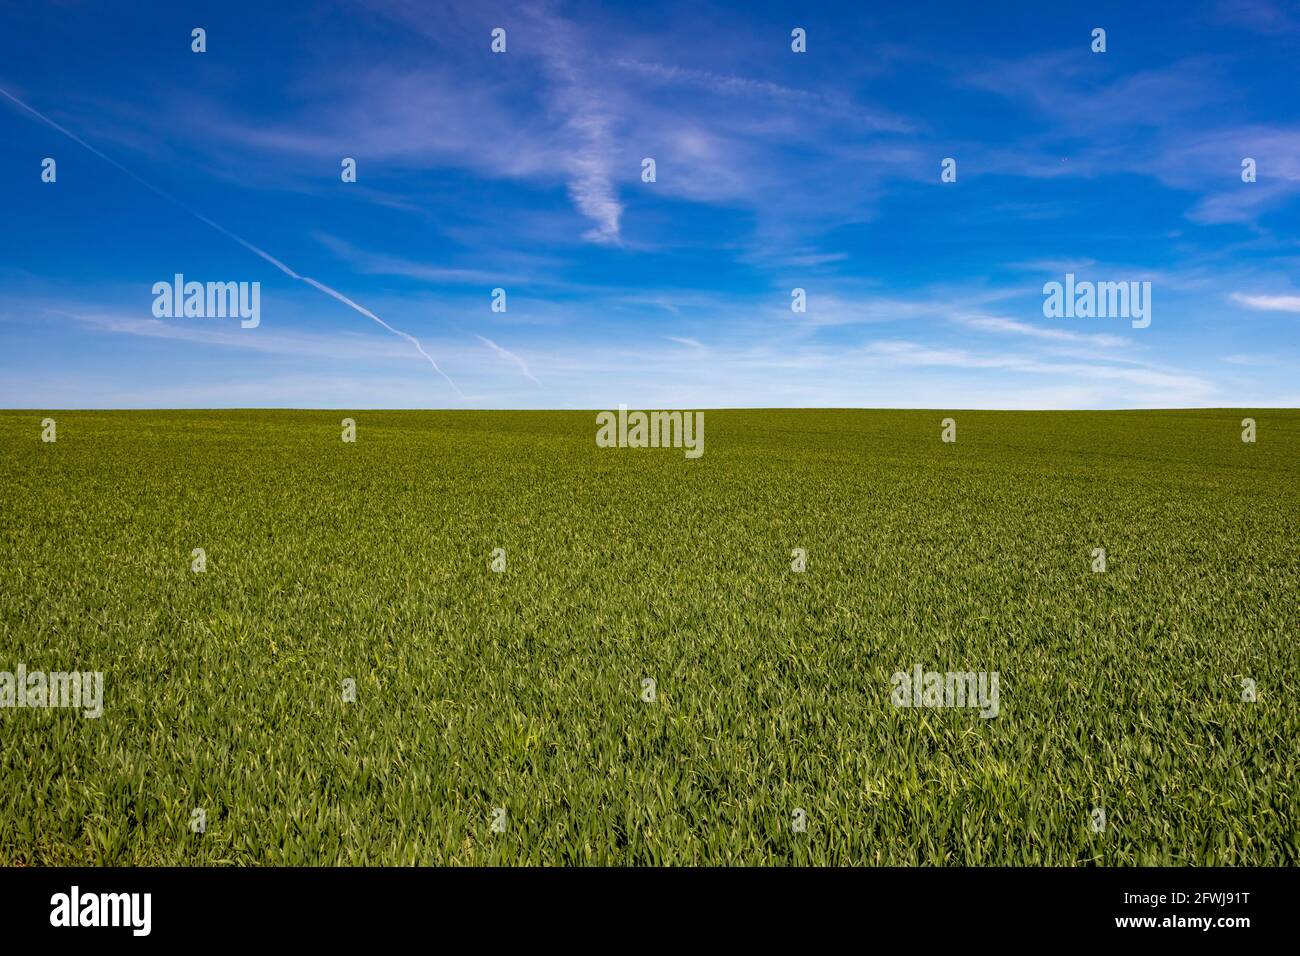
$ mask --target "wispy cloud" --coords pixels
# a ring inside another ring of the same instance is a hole
[[[1233,293],[1231,298],[1238,303],[1255,310],[1267,311],[1300,312],[1300,296],[1290,295],[1255,295],[1239,293]]]
[[[1198,401],[1215,393],[1212,383],[1202,377],[1152,368],[1088,363],[1047,361],[1032,356],[974,353],[966,350],[933,348],[914,341],[878,341],[866,347],[864,354],[879,356],[894,364],[982,369],[999,368],[1032,375],[1065,376],[1091,381],[1117,381],[1178,395],[1181,401]]]
[[[904,117],[858,102],[836,91],[798,89],[769,81],[670,64],[624,58],[616,60],[616,65],[643,77],[667,84],[682,85],[722,96],[770,100],[785,107],[795,107],[846,122],[853,128],[902,133],[914,131],[916,125]]]
[[[524,281],[517,274],[491,272],[486,270],[433,266],[394,256],[367,252],[344,240],[318,231],[314,236],[318,241],[359,273],[365,274],[401,276],[438,284],[494,285],[501,282]]]
[[[201,320],[171,321],[142,317],[118,311],[97,311],[71,304],[63,308],[49,308],[44,314],[70,319],[93,331],[190,343],[204,347],[228,348],[283,355],[322,358],[344,361],[397,361],[418,360],[418,355],[403,347],[399,347],[386,337],[356,333],[335,333],[287,331],[273,331],[263,326],[254,333],[247,330],[222,328]]]
[[[1000,317],[975,315],[956,316],[955,321],[966,327],[986,332],[1013,334],[1057,342],[1094,346],[1102,348],[1119,348],[1131,343],[1123,337],[1101,333],[1082,333],[1045,326],[1039,326]]]
[[[708,351],[707,347],[694,338],[674,336],[664,336],[665,340],[666,339],[695,350],[703,352]]]

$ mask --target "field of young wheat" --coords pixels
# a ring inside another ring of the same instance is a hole
[[[1236,410],[1087,413],[795,410],[706,412],[705,454],[690,459],[679,449],[597,448],[594,412],[0,412],[4,496],[0,532],[0,763],[0,864],[1300,864],[1300,411]],[[897,689],[917,671],[996,676],[996,701],[981,707]],[[41,703],[26,681],[63,672],[102,674],[102,709]],[[344,416],[356,419],[355,443],[342,441]],[[1244,417],[1256,419],[1256,441],[1242,441]],[[950,416],[957,441],[940,439]]]

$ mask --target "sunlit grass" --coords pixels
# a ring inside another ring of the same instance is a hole
[[[708,411],[706,453],[692,462],[679,450],[596,449],[592,412],[25,412],[0,414],[4,498],[0,545],[0,669],[103,670],[106,714],[96,721],[69,710],[0,710],[0,862],[12,864],[819,863],[850,864],[1298,864],[1296,797],[1300,748],[1300,412],[1230,411],[1108,413]],[[900,710],[890,705],[890,674],[921,664],[928,669],[1000,672],[1000,716],[986,720],[972,710]],[[958,443],[940,443],[940,419],[957,418]],[[1246,414],[1260,423],[1255,445],[1239,440]],[[357,443],[339,441],[343,416],[357,419]],[[57,443],[39,441],[46,413],[58,421]],[[794,547],[808,549],[807,573],[790,571]],[[192,809],[206,809],[207,833],[189,832]],[[1092,548],[1107,549],[1107,573],[1091,572]],[[207,573],[190,572],[193,548],[206,549]],[[1104,807],[1107,830],[1090,832],[1089,812]],[[506,572],[488,569],[495,547],[507,550]],[[493,807],[506,808],[505,832],[491,832]],[[791,832],[794,809],[806,810],[807,833]],[[1245,677],[1258,684],[1256,703],[1240,700]],[[639,699],[644,677],[656,681],[657,701]],[[342,701],[344,679],[356,680],[357,702]]]

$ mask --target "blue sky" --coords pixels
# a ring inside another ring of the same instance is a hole
[[[561,408],[769,406],[1052,408],[1300,406],[1300,6],[1263,0],[1170,4],[990,4],[544,3],[141,3],[8,4],[0,23],[0,407],[416,407]],[[192,280],[261,282],[261,325],[244,330],[236,319],[154,317],[152,286],[178,273]],[[1044,318],[1043,285],[1070,272],[1083,281],[1151,282],[1151,326],[1139,330],[1122,318]],[[342,158],[356,158],[357,183],[341,182]],[[490,52],[493,28],[506,29],[507,53]],[[207,52],[191,52],[192,28],[207,30]],[[791,52],[793,28],[807,30],[807,53]],[[1242,183],[1242,158],[1257,160],[1257,182]],[[957,160],[957,182],[940,182],[940,163]],[[57,182],[41,182],[43,158],[57,160]],[[655,158],[657,182],[642,183],[642,158]],[[1106,29],[1106,53],[1091,52],[1093,28]],[[806,289],[807,312],[791,312],[794,287]],[[506,289],[507,312],[491,311],[493,288]]]

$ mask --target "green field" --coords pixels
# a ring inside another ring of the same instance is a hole
[[[97,720],[70,709],[0,708],[0,864],[1300,864],[1300,410],[1100,412],[706,411],[706,454],[692,461],[675,449],[597,449],[593,412],[0,412],[4,498],[0,562],[0,670],[103,671],[105,712]],[[924,669],[999,672],[1000,710],[897,708],[890,701],[892,673]],[[940,442],[940,420],[957,419],[957,443]],[[344,415],[357,419],[356,443],[339,440]],[[1258,441],[1240,440],[1244,416],[1258,420]],[[793,573],[791,549],[807,549],[807,572]],[[57,442],[40,441],[45,416],[57,420]],[[206,833],[190,832],[193,809],[205,809]],[[206,572],[191,571],[192,549],[206,549]],[[506,549],[506,571],[489,569],[493,548]],[[1107,571],[1091,570],[1096,547],[1107,549]],[[643,678],[655,680],[655,702],[642,701]],[[1245,678],[1256,681],[1257,700],[1242,701]]]

